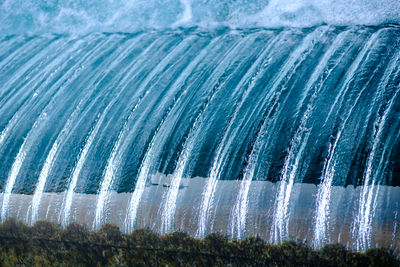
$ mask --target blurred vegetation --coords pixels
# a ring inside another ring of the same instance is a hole
[[[239,241],[230,240],[215,234],[211,234],[203,239],[195,239],[184,233],[177,232],[160,236],[146,229],[137,230],[129,234],[122,234],[116,226],[106,224],[96,231],[90,231],[84,226],[74,223],[63,228],[53,223],[42,221],[37,222],[31,227],[13,219],[7,219],[0,226],[0,266],[321,266],[325,267],[334,266],[400,266],[399,258],[391,251],[384,249],[371,249],[365,252],[350,252],[340,245],[327,245],[319,250],[314,250],[303,244],[292,241],[286,241],[279,245],[266,244],[262,239],[252,237]]]

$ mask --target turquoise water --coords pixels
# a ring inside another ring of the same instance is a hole
[[[29,195],[29,210],[24,219],[30,223],[47,216],[42,213],[42,198],[52,193],[59,193],[57,221],[68,224],[79,205],[74,204],[75,194],[81,194],[97,198],[91,205],[93,228],[112,219],[109,205],[116,193],[128,196],[125,211],[118,215],[126,231],[152,225],[160,232],[182,229],[200,237],[211,231],[216,216],[226,223],[218,231],[237,238],[266,232],[270,242],[279,242],[290,236],[306,236],[316,248],[327,242],[337,242],[345,234],[346,245],[361,249],[377,245],[396,247],[397,241],[384,242],[373,235],[388,235],[396,241],[399,200],[393,195],[400,183],[400,29],[398,25],[399,3],[388,1],[373,2],[287,1],[218,2],[208,1],[106,1],[93,4],[74,2],[21,2],[18,9],[8,1],[1,1],[0,12],[0,182],[2,196],[1,219],[16,214],[15,195]],[[342,206],[343,193],[336,193],[347,186],[355,203],[346,214],[346,228],[331,222]],[[182,198],[182,181],[201,176],[204,182],[191,188],[198,194],[198,200]],[[185,200],[195,212],[193,222],[180,229],[175,220],[184,204]],[[168,184],[155,184],[168,189],[155,191],[154,200],[143,201],[153,184],[153,175],[169,176]],[[310,229],[296,229],[297,207],[302,206],[303,200]],[[254,229],[248,227],[255,210],[265,214],[268,222]],[[259,195],[270,194],[267,202],[251,202],[257,182],[265,182]],[[298,197],[301,183],[314,188],[306,200]],[[219,199],[230,192],[235,192],[223,209],[218,208]],[[157,210],[157,216],[146,218],[141,210],[144,206]],[[385,232],[381,230],[380,216],[385,218]],[[222,181],[232,181],[233,186],[221,187]],[[393,201],[383,200],[382,191]]]

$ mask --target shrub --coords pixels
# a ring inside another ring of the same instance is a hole
[[[392,266],[400,266],[399,261],[400,260],[396,259],[396,255],[391,251],[387,249],[368,249],[365,255],[368,260],[369,264],[369,266],[387,266],[385,267]]]
[[[161,241],[163,245],[163,247],[167,248],[176,249],[180,249],[188,251],[195,250],[199,250],[199,242],[185,233],[181,232],[174,232],[161,237]]]
[[[126,238],[128,245],[141,246],[141,247],[158,248],[160,247],[160,240],[157,234],[156,234],[148,229],[138,229],[127,235]]]
[[[96,232],[95,233],[98,238],[98,242],[105,244],[109,244],[118,245],[123,241],[122,235],[118,227],[110,224],[103,224],[100,229]]]
[[[55,239],[59,237],[61,230],[59,226],[54,223],[46,221],[38,221],[33,225],[32,230],[32,237],[38,238],[49,239]]]
[[[0,225],[0,236],[9,237],[19,238],[23,238],[31,235],[30,234],[31,229],[26,225],[20,221],[18,221],[13,218],[8,218],[1,224]]]
[[[216,234],[211,234],[203,239],[195,239],[184,233],[178,232],[160,236],[147,229],[140,229],[128,234],[122,234],[116,226],[110,225],[104,225],[97,231],[89,232],[85,226],[73,223],[62,229],[53,223],[41,221],[30,227],[13,219],[8,219],[0,225],[0,261],[2,266],[134,266],[225,266],[380,266],[400,266],[400,261],[393,252],[385,249],[371,249],[365,252],[352,252],[337,244],[327,245],[319,250],[314,250],[304,244],[293,241],[286,241],[279,245],[266,244],[262,239],[250,237],[240,241],[233,241]]]
[[[79,242],[86,242],[88,241],[89,233],[88,229],[84,226],[74,222],[70,224],[62,231],[60,236],[61,240]]]
[[[331,244],[324,246],[319,252],[319,256],[330,266],[332,266],[331,263],[335,263],[334,267],[335,266],[347,266],[350,264],[349,259],[349,251],[346,250],[343,245],[337,244]]]

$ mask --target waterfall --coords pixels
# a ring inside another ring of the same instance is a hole
[[[392,108],[394,101],[398,97],[399,90],[396,90],[393,96],[385,106],[383,109],[384,110],[382,115],[378,115],[375,121],[373,131],[373,140],[371,149],[367,160],[366,169],[363,178],[363,185],[361,191],[359,203],[359,209],[354,226],[353,233],[358,236],[357,241],[357,249],[365,249],[371,246],[371,220],[372,220],[376,209],[377,203],[376,203],[379,190],[376,186],[379,181],[377,180],[373,181],[372,179],[374,170],[373,163],[375,159],[378,147],[383,134],[383,131],[388,115]],[[395,71],[395,77],[399,77],[399,73],[395,66],[397,66],[400,54],[398,52],[397,54],[387,68],[387,73],[385,73],[384,79],[379,89],[383,88],[387,88],[388,80],[393,72]],[[381,163],[377,166],[381,165]]]
[[[198,56],[194,57],[196,58],[190,62],[189,66],[185,67],[174,83],[171,87],[176,88],[184,91],[182,92],[178,92],[178,96],[174,97],[174,101],[165,114],[154,133],[139,169],[139,173],[137,179],[134,191],[130,200],[129,208],[127,217],[126,222],[126,226],[129,231],[135,223],[138,206],[145,188],[146,181],[151,169],[151,165],[154,161],[155,156],[154,153],[155,141],[161,129],[164,125],[166,119],[171,111],[176,105],[180,104],[182,98],[187,92],[184,85],[184,80],[196,65],[199,59],[203,57],[206,50],[203,48]]]
[[[216,232],[235,239],[256,236],[275,244],[294,238],[316,248],[338,242],[351,249],[360,250],[383,246],[399,252],[400,162],[400,53],[399,3],[395,1],[271,1],[210,1],[180,0],[161,3],[154,1],[100,1],[95,5],[72,0],[59,3],[55,1],[38,2],[27,0],[17,9],[7,0],[0,5],[0,220],[15,217],[33,225],[37,220],[49,220],[64,225],[76,221],[97,230],[105,223],[115,224],[126,232],[145,227],[162,234],[180,230],[198,238]]]

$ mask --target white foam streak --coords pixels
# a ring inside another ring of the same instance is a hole
[[[26,155],[26,149],[27,143],[35,132],[36,128],[37,128],[39,123],[46,117],[47,113],[42,113],[40,117],[36,120],[33,126],[26,137],[24,139],[23,143],[20,148],[13,164],[8,178],[3,196],[3,200],[0,218],[3,220],[7,217],[7,213],[9,204],[10,196],[16,180],[23,162],[24,162]]]
[[[51,100],[45,107],[42,111],[38,119],[34,123],[33,127],[29,131],[23,142],[12,166],[6,185],[4,200],[3,200],[1,213],[0,217],[3,221],[6,216],[9,203],[9,196],[13,188],[23,162],[25,158],[26,154],[34,142],[34,138],[33,134],[38,134],[35,131],[41,121],[47,117],[46,111],[52,103]],[[62,93],[66,87],[65,84],[52,96],[52,100],[58,95]],[[72,72],[72,77],[66,78],[72,80],[75,76],[78,69],[72,68],[68,72],[68,73]],[[56,88],[58,84],[59,80],[52,88]],[[99,44],[96,48],[102,47]]]
[[[65,225],[69,223],[73,196],[77,183],[80,174],[87,157],[87,155],[97,135],[110,108],[114,105],[118,98],[121,94],[123,90],[118,92],[118,93],[111,102],[107,104],[106,108],[102,111],[101,115],[98,113],[98,118],[93,129],[90,132],[89,136],[86,141],[84,147],[81,151],[76,165],[74,169],[68,189],[63,203],[63,207],[61,215],[61,224]],[[129,48],[127,49],[123,49],[125,52],[118,54],[118,56],[107,69],[106,73],[112,70],[117,64],[126,57],[130,50]],[[96,88],[97,84],[92,86],[92,88]]]
[[[103,178],[97,198],[94,225],[95,229],[100,228],[103,218],[104,208],[107,204],[109,202],[111,186],[118,168],[122,160],[121,157],[120,150],[123,150],[124,141],[126,136],[129,132],[129,124],[135,112],[141,101],[150,91],[146,91],[144,95],[139,99],[130,111],[129,115],[125,121],[123,126],[117,138],[117,139],[107,163]]]
[[[331,198],[331,189],[336,167],[336,150],[342,134],[348,121],[357,105],[357,104],[365,88],[364,86],[354,102],[354,104],[348,112],[337,133],[334,142],[329,145],[327,156],[324,161],[324,165],[321,178],[321,181],[317,195],[315,220],[314,241],[314,246],[319,247],[323,245],[326,241],[326,235],[328,227],[330,198]],[[368,53],[376,41],[379,35],[379,31],[372,36],[370,38],[351,66],[349,71],[346,75],[346,79],[340,92],[331,108],[331,113],[339,100],[339,96],[343,96],[349,88],[355,74],[364,58],[370,56]]]
[[[230,232],[231,236],[241,239],[245,233],[247,212],[248,206],[248,195],[255,170],[255,166],[257,162],[264,135],[267,130],[266,127],[268,124],[266,119],[262,124],[261,128],[258,134],[253,148],[248,159],[248,164],[245,169],[242,181],[241,181],[238,195],[231,211],[230,218]],[[277,37],[270,41],[266,49],[260,58],[264,58],[266,53],[268,53],[268,55],[263,66],[262,64],[264,70],[269,62],[270,50],[280,39],[278,35]]]
[[[213,163],[207,183],[203,191],[198,221],[198,228],[196,232],[196,237],[203,237],[206,232],[206,227],[210,214],[218,181],[219,176],[225,157],[230,146],[233,143],[235,135],[231,133],[232,128],[241,108],[244,104],[251,91],[254,87],[256,81],[261,72],[258,68],[262,63],[267,52],[269,52],[269,47],[275,42],[271,42],[269,46],[265,47],[262,53],[259,55],[257,59],[248,70],[237,86],[233,90],[232,94],[238,94],[239,90],[243,90],[243,87],[247,87],[241,97],[240,101],[236,106],[225,130],[221,141],[219,142],[217,150],[214,157]]]
[[[216,92],[212,92],[207,101],[204,107],[201,112],[199,112],[195,119],[192,127],[190,130],[188,135],[183,144],[183,150],[179,156],[175,171],[174,172],[171,179],[171,184],[169,189],[165,197],[162,198],[166,200],[161,207],[161,233],[167,233],[173,230],[174,218],[175,217],[176,205],[180,183],[194,147],[199,132],[198,132],[201,127],[202,123],[201,119],[203,114],[206,112],[210,104],[216,96]],[[212,81],[217,78],[221,73],[221,66],[224,66],[224,60],[221,63],[213,73]],[[238,47],[238,43],[230,52],[234,51]]]
[[[231,212],[230,221],[230,232],[231,236],[237,239],[242,239],[245,233],[246,225],[246,221],[248,206],[248,195],[250,187],[254,173],[254,167],[252,166],[250,170],[245,172],[245,175],[240,184],[239,192],[237,196],[236,200]]]
[[[95,218],[94,224],[95,228],[99,228],[101,224],[103,217],[104,207],[109,198],[109,194],[111,183],[115,174],[116,170],[116,166],[120,164],[120,158],[117,158],[118,152],[123,140],[124,140],[127,133],[128,128],[128,123],[131,119],[137,107],[140,102],[138,102],[131,111],[120,132],[115,145],[114,146],[111,155],[108,160],[107,165],[100,188],[100,191],[97,197],[96,213]]]
[[[141,101],[150,91],[146,91],[144,95],[138,100],[131,110],[127,119],[126,119],[114,145],[112,152],[107,162],[106,168],[103,177],[103,179],[100,186],[100,190],[97,197],[97,200],[94,224],[94,228],[100,228],[103,218],[104,209],[105,205],[109,202],[109,196],[112,184],[113,181],[118,168],[121,162],[121,154],[120,150],[123,150],[123,146],[126,136],[129,132],[129,124],[135,112]]]
[[[31,223],[33,224],[38,218],[38,213],[40,205],[41,197],[43,193],[45,185],[53,163],[54,159],[59,147],[59,140],[56,140],[56,141],[53,145],[48,155],[40,173],[38,181],[32,200],[32,206]]]
[[[274,212],[271,230],[271,241],[276,243],[287,237],[288,233],[288,224],[289,216],[288,211],[290,199],[296,173],[301,156],[307,142],[308,135],[309,133],[305,131],[305,124],[307,121],[309,114],[306,112],[295,135],[291,141],[290,147],[283,166],[278,192],[274,206]],[[318,35],[322,35],[328,31],[328,27],[315,31],[308,35],[291,55],[290,57],[282,68],[283,70],[273,85],[273,93],[277,88],[284,79],[288,80],[292,77],[311,49],[314,44],[314,38]],[[309,90],[318,77],[321,70],[321,63],[314,73],[306,85],[306,89]],[[273,106],[278,104],[279,99],[277,96],[274,100]],[[278,96],[281,92],[275,92]]]
[[[197,122],[201,114],[200,112],[196,119],[193,127],[187,139],[190,142],[185,142],[183,146],[184,147],[184,151],[179,157],[176,170],[174,172],[171,180],[171,184],[166,196],[165,201],[162,208],[161,223],[161,233],[167,233],[171,231],[173,227],[174,218],[176,209],[176,201],[178,196],[178,192],[181,180],[183,178],[183,174],[188,160],[194,145],[193,139],[191,137],[195,131],[197,127]]]
[[[371,224],[377,203],[377,199],[379,188],[373,179],[374,175],[374,168],[373,164],[376,158],[377,151],[380,144],[381,138],[388,114],[392,108],[394,101],[400,92],[398,89],[388,104],[382,116],[378,116],[374,126],[374,134],[373,145],[368,157],[366,167],[366,171],[363,178],[363,184],[360,196],[359,210],[353,230],[353,234],[356,233],[357,238],[356,245],[357,249],[368,249],[371,245],[371,236],[372,228]],[[393,64],[389,68],[391,71],[397,65]],[[388,81],[387,79],[384,83],[386,85]],[[397,60],[393,62],[398,63]]]
[[[64,126],[53,145],[49,153],[46,158],[45,163],[43,166],[39,176],[32,200],[32,206],[31,223],[33,224],[38,218],[38,213],[40,206],[41,202],[41,198],[43,194],[45,185],[46,185],[47,179],[53,166],[56,155],[60,146],[70,131],[73,123],[74,123],[89,95],[85,95],[87,96],[81,99],[79,103]]]
[[[303,140],[297,138],[300,136],[296,136],[292,141],[291,148],[296,148],[301,141],[300,147],[297,153],[292,149],[289,152],[284,164],[283,173],[279,186],[279,193],[276,201],[273,221],[272,226],[271,242],[277,243],[282,241],[289,236],[289,232],[288,228],[289,224],[289,203],[291,196],[295,178],[297,173],[298,166],[309,136],[309,133],[306,133]],[[294,165],[289,165],[290,162]],[[300,129],[299,133],[302,131]]]
[[[126,225],[126,231],[130,231],[134,226],[140,201],[142,197],[145,188],[146,182],[152,168],[152,162],[153,164],[157,161],[153,160],[156,158],[154,150],[158,148],[154,144],[156,140],[159,136],[160,129],[163,127],[164,123],[172,109],[180,104],[181,100],[187,93],[188,87],[184,87],[184,83],[188,76],[199,63],[206,55],[209,51],[209,48],[212,47],[219,38],[215,38],[215,39],[202,49],[202,51],[196,56],[179,76],[171,87],[171,88],[175,88],[184,89],[183,91],[174,103],[173,106],[168,109],[163,119],[159,124],[150,142],[143,161],[141,165],[134,191],[131,198],[125,225]],[[180,180],[174,179],[173,177],[171,186],[179,188]]]
[[[31,95],[29,99],[12,117],[0,134],[0,148],[1,148],[8,136],[13,127],[17,124],[20,118],[26,111],[28,104],[32,103],[44,87],[40,85],[40,87],[34,90]],[[56,64],[65,60],[65,54],[59,57],[51,64],[47,64],[45,68],[33,77],[31,77],[29,83],[20,90],[28,90],[31,88],[36,88],[36,85],[40,82],[39,76],[48,76],[49,79],[53,76],[51,73],[52,71],[54,75],[54,67]],[[23,73],[43,57],[44,54],[48,53],[48,49],[44,49],[39,53],[37,54],[23,66],[22,70],[19,70],[19,73]],[[15,74],[9,79],[7,83],[3,85],[5,89],[11,83],[20,76]],[[75,44],[69,51],[76,49]],[[30,43],[30,45],[38,44],[35,42]],[[24,45],[23,48],[27,49]]]
[[[140,104],[143,98],[145,98],[151,90],[152,86],[150,86],[139,99],[131,110],[127,119],[124,124],[123,128],[120,132],[111,154],[107,162],[106,170],[105,171],[102,182],[100,186],[100,190],[97,198],[96,211],[94,226],[95,228],[99,228],[101,224],[103,219],[104,207],[108,204],[110,196],[111,187],[114,180],[115,175],[122,161],[122,156],[125,149],[128,144],[126,140],[125,141],[126,137],[129,133],[130,128],[129,123],[134,115],[137,108]],[[183,41],[178,46],[173,49],[151,72],[146,78],[137,90],[138,92],[142,92],[156,74],[160,72],[168,63],[174,53],[181,48]],[[131,222],[129,218],[131,218],[128,211],[128,215],[125,221],[126,227],[130,229]],[[139,190],[140,183],[136,186]]]
[[[397,208],[395,212],[394,213],[394,220],[393,220],[394,222],[392,234],[391,243],[391,249],[393,249],[396,243],[395,241],[396,241],[397,232],[398,226],[398,216],[399,206],[397,202],[396,204]]]
[[[76,187],[79,176],[85,161],[88,153],[99,130],[106,115],[109,107],[107,107],[101,117],[97,122],[94,128],[91,132],[85,144],[85,145],[80,154],[79,159],[73,172],[69,186],[66,195],[64,203],[64,207],[62,215],[62,219],[61,221],[62,225],[66,225],[69,223],[72,203],[74,191]]]

